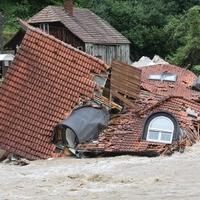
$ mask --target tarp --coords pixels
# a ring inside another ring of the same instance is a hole
[[[70,116],[63,120],[59,125],[55,127],[54,132],[54,138],[53,140],[54,144],[58,144],[60,141],[57,140],[58,138],[62,138],[62,145],[72,148],[75,148],[77,144],[81,143],[85,143],[98,138],[98,137],[102,130],[106,128],[108,125],[109,117],[109,113],[105,107],[103,107],[84,106],[76,109],[72,112]],[[57,136],[60,132],[62,135],[61,137]]]

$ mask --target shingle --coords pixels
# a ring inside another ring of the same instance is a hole
[[[27,21],[31,24],[37,23],[52,22],[60,22],[74,34],[78,37],[84,42],[86,43],[107,44],[128,44],[131,42],[127,39],[120,33],[109,24],[101,18],[89,10],[88,9],[78,8],[74,8],[73,16],[68,15],[66,11],[65,11],[63,7],[55,6],[48,6],[42,10]]]
[[[56,124],[64,118],[66,113],[70,111],[79,101],[94,96],[95,83],[89,77],[91,69],[97,72],[101,71],[105,72],[108,66],[101,61],[58,40],[42,32],[38,29],[28,26],[28,29],[17,54],[0,89],[0,103],[1,107],[0,114],[0,147],[12,153],[16,153],[29,159],[44,158],[50,157],[55,147],[50,143],[52,131]],[[68,61],[80,59],[83,62],[70,62]],[[94,67],[97,66],[98,70]]]

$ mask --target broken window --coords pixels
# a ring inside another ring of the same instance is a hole
[[[153,118],[150,123],[148,128],[147,139],[149,141],[157,142],[170,143],[168,144],[172,143],[173,134],[174,130],[174,125],[171,119],[167,117],[163,116],[160,116]]]
[[[152,80],[169,81],[175,82],[177,78],[177,75],[172,73],[164,72],[160,74],[153,74],[149,75],[149,79]]]

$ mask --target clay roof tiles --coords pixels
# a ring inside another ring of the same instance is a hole
[[[146,154],[149,152],[158,153],[158,154],[166,150],[170,146],[162,143],[150,142],[142,139],[143,132],[146,120],[152,113],[163,111],[170,113],[177,119],[182,129],[186,134],[189,129],[194,129],[193,118],[189,116],[186,111],[187,108],[191,108],[195,113],[200,113],[200,106],[199,101],[200,93],[191,89],[191,86],[198,77],[192,72],[182,68],[170,65],[156,65],[154,66],[142,67],[142,88],[139,99],[133,101],[133,106],[130,108],[128,107],[125,113],[120,115],[117,117],[112,119],[107,129],[102,133],[98,139],[98,142],[87,144],[80,144],[78,148],[81,150],[92,151],[99,150],[100,152],[111,153],[140,153]],[[177,73],[177,82],[161,81],[149,80],[149,75],[163,73],[161,72]],[[195,130],[192,137],[195,137]]]
[[[43,9],[38,13],[28,20],[28,23],[32,24],[36,23],[53,22],[60,22],[68,29],[85,43],[106,44],[128,44],[131,42],[127,39],[120,33],[115,29],[108,23],[89,10],[88,9],[78,8],[74,8],[73,15],[73,16],[68,15],[64,8],[60,6],[47,6],[47,7]]]
[[[175,66],[167,64],[163,64],[165,65],[156,65],[152,66],[142,67],[142,88],[154,94],[165,96],[181,96],[179,97],[185,96],[183,97],[189,99],[198,100],[200,96],[199,92],[192,90],[191,87],[193,83],[197,78],[197,76],[192,72],[188,70]],[[149,80],[149,75],[160,74],[164,72],[167,72],[176,74],[178,79],[174,82],[168,81],[163,81]]]
[[[69,111],[81,101],[94,97],[95,84],[92,79],[92,72],[98,74],[107,70],[108,66],[100,60],[74,48],[38,30],[25,24],[28,28],[25,36],[13,62],[0,89],[0,148],[4,149],[29,159],[49,158],[55,147],[50,143],[51,137],[51,133],[55,125],[62,120]]]

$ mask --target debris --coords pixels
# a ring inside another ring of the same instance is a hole
[[[104,107],[100,106],[83,106],[76,108],[70,115],[56,126],[53,132],[53,143],[59,148],[63,149],[66,147],[74,154],[76,154],[76,151],[74,150],[78,144],[83,143],[89,142],[95,139],[97,139],[99,134],[108,126],[109,116],[108,110]]]
[[[96,83],[93,80],[94,74],[99,75],[106,72],[109,67],[104,62],[73,47],[47,34],[36,28],[31,27],[26,23],[22,21],[27,30],[24,38],[12,64],[9,69],[5,80],[0,88],[0,103],[1,107],[0,112],[0,147],[8,152],[13,153],[30,160],[50,158],[56,148],[51,142],[51,136],[53,128],[76,106],[83,102],[93,99],[98,88]]]
[[[6,159],[9,153],[8,153],[4,150],[0,149],[0,162]]]
[[[141,86],[141,90],[137,99],[128,98],[125,102],[125,97],[121,96],[120,98],[126,106],[127,108],[123,113],[119,114],[112,118],[107,129],[105,129],[98,139],[96,143],[88,143],[78,145],[77,150],[79,152],[88,152],[91,154],[97,151],[102,154],[107,155],[111,155],[130,154],[151,156],[166,155],[170,155],[175,151],[183,152],[186,146],[190,146],[200,139],[200,122],[198,118],[198,114],[200,111],[200,102],[199,104],[200,93],[191,88],[193,81],[197,79],[195,74],[185,69],[171,65],[152,65],[154,66],[142,67]],[[175,74],[176,78],[175,81],[161,80],[150,80],[149,75],[158,73],[156,74],[168,73]]]
[[[144,56],[143,56],[136,62],[132,63],[132,67],[133,66],[138,68],[147,66],[151,66],[159,64],[169,64],[169,63],[162,59],[160,56],[156,55],[155,55],[152,60],[148,57]]]
[[[167,62],[159,56],[157,55],[155,55],[152,60],[155,64],[170,64]]]
[[[197,113],[193,110],[191,108],[187,108],[186,111],[186,112],[188,115],[189,116],[197,118],[198,117],[198,113]]]
[[[113,96],[117,93],[121,94],[125,97],[129,97],[136,98],[139,96],[141,83],[141,70],[137,68],[133,67],[118,61],[113,61],[112,65],[111,78],[111,93]]]
[[[198,91],[200,91],[200,75],[194,82],[192,86],[193,88],[194,89]]]
[[[143,56],[136,62],[132,63],[132,66],[140,68],[141,67],[155,65],[155,64],[149,57]]]
[[[31,164],[29,163],[31,162],[26,159],[22,158],[19,156],[13,154],[9,154],[6,160],[5,160],[2,162],[8,164],[12,165],[16,165],[25,166]]]

